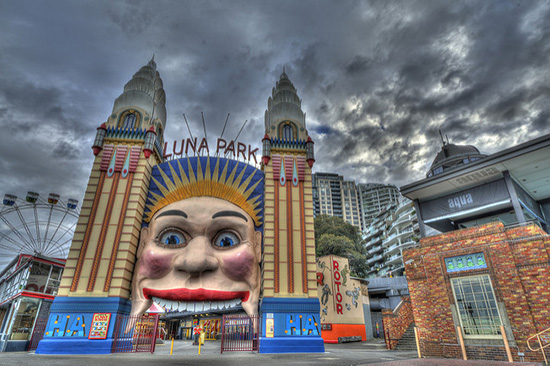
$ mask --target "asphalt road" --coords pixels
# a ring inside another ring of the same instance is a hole
[[[201,349],[201,355],[198,355],[198,347],[192,345],[190,341],[175,341],[173,355],[170,355],[171,344],[158,345],[154,354],[143,353],[97,355],[40,355],[25,352],[0,354],[0,365],[13,366],[25,365],[48,366],[76,366],[101,365],[134,366],[157,364],[164,366],[178,365],[233,365],[237,366],[302,365],[331,365],[340,366],[376,364],[387,366],[416,365],[460,366],[464,365],[475,366],[479,365],[488,366],[506,366],[514,364],[501,362],[423,359],[417,359],[416,351],[385,351],[379,343],[365,342],[338,344],[325,344],[325,353],[317,354],[262,354],[247,352],[232,352],[220,354],[220,342],[207,342]],[[536,365],[523,363],[523,366]]]

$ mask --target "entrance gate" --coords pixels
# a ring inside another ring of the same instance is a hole
[[[36,350],[38,346],[38,344],[43,338],[48,319],[49,318],[38,318],[35,323],[33,332],[29,344],[28,351]]]
[[[259,334],[261,334],[259,314],[252,317],[242,314],[244,315],[223,315],[222,325],[221,354],[225,351],[259,351]]]
[[[154,353],[158,330],[159,314],[151,315],[145,314],[137,316],[129,316],[119,315],[116,322],[113,335],[112,353],[137,352],[147,352]]]

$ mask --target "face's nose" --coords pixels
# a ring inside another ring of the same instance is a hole
[[[209,240],[203,236],[198,236],[189,241],[185,251],[180,254],[176,261],[176,265],[175,266],[176,270],[186,272],[193,277],[198,277],[203,274],[209,272],[213,272],[218,269],[218,262],[214,255],[214,250]]]

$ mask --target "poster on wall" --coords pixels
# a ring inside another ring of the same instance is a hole
[[[269,338],[273,338],[274,336],[274,320],[273,318],[269,319],[270,318],[266,319],[266,337]]]
[[[109,313],[94,313],[88,339],[106,339],[108,331],[111,314]]]

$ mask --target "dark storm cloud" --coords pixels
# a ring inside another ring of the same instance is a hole
[[[490,1],[481,2],[369,1],[286,1],[268,2],[246,1],[147,1],[47,2],[3,1],[0,13],[0,121],[0,169],[11,173],[0,175],[3,192],[33,190],[57,190],[83,196],[93,156],[90,149],[97,127],[110,115],[114,100],[123,90],[124,85],[154,54],[166,91],[168,119],[165,140],[170,141],[187,137],[184,112],[196,136],[203,136],[201,111],[205,118],[208,136],[214,138],[220,135],[227,113],[231,113],[224,137],[233,139],[247,120],[239,140],[259,147],[264,131],[264,114],[270,94],[284,67],[298,91],[316,150],[315,170],[335,172],[360,182],[381,182],[402,185],[423,177],[441,146],[439,130],[453,143],[476,145],[487,154],[550,132],[550,21],[549,1],[512,2]]]

